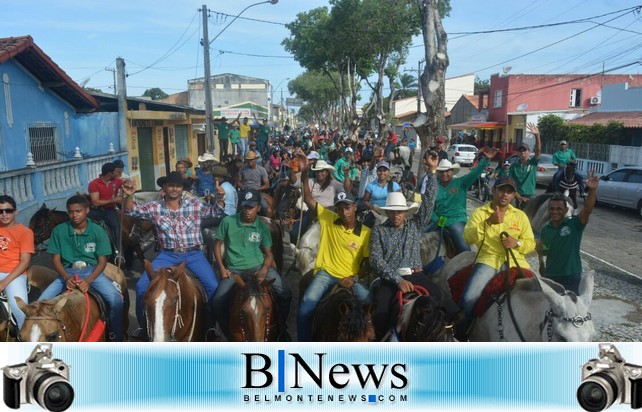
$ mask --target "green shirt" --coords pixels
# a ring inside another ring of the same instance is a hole
[[[232,144],[240,143],[240,139],[239,137],[240,133],[238,129],[232,129],[230,130],[229,131],[228,136]]]
[[[264,261],[264,257],[261,247],[266,248],[272,246],[272,241],[269,229],[257,216],[252,224],[246,224],[242,222],[240,214],[235,214],[224,218],[218,228],[215,239],[224,241],[226,250],[225,263],[228,269],[233,270],[245,270],[258,267],[262,265]]]
[[[221,122],[223,123],[217,123],[217,130],[218,138],[221,140],[227,140],[230,129],[230,125],[225,122]]]
[[[257,135],[257,141],[267,142],[270,132],[270,126],[260,125],[259,128]]]
[[[438,180],[438,189],[431,221],[437,222],[439,217],[443,216],[447,218],[446,225],[458,222],[467,222],[467,217],[466,206],[467,192],[470,187],[486,168],[490,162],[487,157],[483,157],[477,166],[464,176],[460,177],[454,177],[449,184],[445,187]]]
[[[344,171],[344,167],[349,167],[348,175],[351,179],[355,180],[358,174],[356,167],[350,165],[350,162],[344,158],[340,158],[334,165],[336,171],[332,174],[337,181],[342,182],[345,180]]]
[[[572,160],[576,160],[576,156],[572,149],[566,149],[565,151],[559,150],[554,153],[552,160],[552,164],[559,166],[565,166]]]
[[[583,233],[586,225],[581,223],[579,216],[574,216],[569,218],[567,217],[559,227],[555,228],[550,221],[541,229],[541,237],[543,253],[546,257],[546,277],[555,277],[575,275],[581,275],[582,269],[580,254],[580,246]]]
[[[76,261],[81,261],[94,266],[98,264],[98,257],[111,255],[112,251],[109,238],[105,230],[94,222],[88,220],[88,224],[85,230],[82,234],[77,234],[70,222],[66,222],[55,227],[51,236],[47,251],[51,254],[56,255],[60,255],[62,263],[65,268],[70,268]]]
[[[536,189],[536,179],[537,167],[539,163],[539,159],[535,160],[535,157],[529,159],[527,163],[523,164],[519,161],[513,163],[510,167],[509,174],[515,181],[517,185],[516,192],[523,196],[534,196]]]

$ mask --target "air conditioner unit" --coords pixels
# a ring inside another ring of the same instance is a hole
[[[590,104],[592,105],[596,105],[601,103],[601,97],[597,96],[594,96],[590,98]]]

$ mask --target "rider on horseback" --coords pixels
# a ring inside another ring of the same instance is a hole
[[[437,180],[435,176],[438,162],[438,154],[434,151],[429,151],[424,159],[424,163],[427,169],[426,187],[422,196],[422,203],[415,215],[411,218],[407,219],[408,212],[414,207],[408,207],[404,195],[398,192],[392,192],[387,195],[386,204],[382,209],[389,218],[386,222],[373,228],[370,242],[372,269],[380,276],[381,282],[375,298],[376,304],[373,316],[373,322],[376,330],[377,340],[381,340],[390,329],[392,322],[396,317],[398,306],[393,304],[393,300],[398,290],[404,293],[412,292],[415,285],[419,285],[430,291],[434,291],[438,288],[422,270],[422,263],[420,253],[420,240],[423,227],[429,223],[437,191]],[[454,313],[460,310],[449,298],[443,302],[446,311]]]
[[[302,296],[297,318],[298,332],[298,340],[303,342],[311,340],[311,323],[314,312],[318,304],[324,296],[336,284],[340,282],[347,286],[351,286],[356,297],[364,302],[369,300],[369,290],[358,281],[365,269],[365,262],[369,255],[369,248],[370,230],[356,220],[356,206],[354,198],[349,192],[337,191],[334,197],[334,203],[337,213],[333,212],[325,207],[314,198],[309,184],[303,184],[304,200],[313,217],[318,216],[321,228],[320,243],[312,281]],[[302,171],[302,181],[307,183],[309,171],[309,161],[303,151],[296,154],[300,160]]]
[[[519,160],[515,162],[510,166],[509,175],[517,184],[516,193],[515,197],[519,208],[522,209],[521,205],[535,195],[537,169],[541,153],[541,141],[538,127],[532,123],[527,123],[527,130],[535,136],[535,152],[532,158],[530,158],[530,148],[527,143],[522,142],[517,148],[519,155]]]
[[[9,195],[0,195],[0,293],[5,293],[18,328],[22,327],[26,316],[17,306],[15,297],[20,297],[23,301],[28,302],[27,279],[25,272],[30,265],[31,256],[34,252],[34,233],[28,228],[16,222],[17,210],[16,201]]]
[[[248,151],[245,157],[245,165],[239,170],[237,186],[241,189],[252,189],[260,192],[268,190],[270,187],[268,175],[266,170],[264,167],[257,164],[257,159],[261,157],[260,154],[254,151]],[[264,196],[261,196],[260,201],[261,209],[264,215],[268,211],[269,206]]]
[[[120,221],[116,213],[116,207],[121,204],[122,200],[118,193],[124,182],[120,178],[116,177],[115,171],[116,167],[113,163],[106,163],[102,165],[100,176],[89,183],[88,190],[91,202],[89,217],[95,220],[98,218],[104,220],[109,228],[116,249],[121,247],[121,228]]]
[[[155,226],[161,251],[152,263],[153,269],[157,270],[164,267],[178,266],[186,260],[188,269],[202,282],[207,296],[210,302],[219,284],[214,271],[201,250],[203,242],[201,231],[201,223],[204,218],[212,216],[218,218],[223,217],[223,209],[217,204],[205,204],[196,198],[183,196],[185,182],[178,172],[171,172],[166,176],[158,179],[157,184],[162,187],[164,195],[162,199],[153,201],[140,205],[134,204],[134,195],[135,189],[132,183],[123,186],[123,192],[126,196],[123,204],[125,212],[133,217],[151,220]],[[136,315],[140,327],[145,328],[146,324],[144,313],[143,299],[150,282],[150,277],[144,273],[139,279],[136,285]],[[216,194],[221,195],[225,194],[223,187],[217,186]]]
[[[430,232],[444,226],[453,241],[458,253],[471,250],[463,238],[463,232],[467,219],[466,202],[468,189],[472,186],[486,169],[492,158],[500,151],[494,147],[480,151],[482,158],[478,165],[467,174],[460,178],[453,177],[461,171],[458,163],[453,164],[447,159],[441,160],[436,170],[439,183],[435,204],[430,223],[423,228],[425,232]],[[426,174],[421,186],[421,194],[425,193],[426,187],[426,179],[431,177]]]
[[[78,288],[81,292],[86,293],[90,287],[96,291],[107,304],[112,333],[109,338],[115,341],[122,341],[123,335],[123,319],[124,301],[121,292],[103,272],[107,264],[107,259],[112,253],[108,236],[103,228],[87,219],[89,208],[86,196],[75,195],[67,200],[66,205],[70,220],[55,227],[52,233],[48,247],[48,251],[52,256],[52,265],[59,275],[42,293],[39,300],[50,300],[66,289]]]
[[[461,305],[466,311],[467,321],[471,323],[474,304],[481,294],[486,284],[497,274],[509,266],[506,260],[506,249],[512,249],[520,267],[530,268],[524,256],[535,249],[535,240],[528,218],[524,212],[514,207],[510,203],[516,195],[516,183],[509,177],[504,177],[496,180],[493,190],[493,200],[485,205],[476,209],[464,229],[464,238],[467,243],[478,245],[478,250],[472,272],[463,293]],[[506,232],[510,235],[504,238],[499,235]]]
[[[567,165],[573,161],[577,162],[577,157],[572,149],[567,148],[567,140],[560,140],[560,149],[553,154],[552,164],[558,166],[558,169],[553,178],[552,187],[555,192],[560,192],[560,186],[559,184],[565,169]],[[585,190],[582,176],[578,173],[576,173],[581,194]]]

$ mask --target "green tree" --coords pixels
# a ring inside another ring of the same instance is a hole
[[[306,102],[305,108],[299,111],[300,116],[305,117],[306,121],[317,123],[321,123],[323,119],[332,118],[336,115],[338,103],[340,97],[334,82],[339,75],[337,72],[330,72],[330,77],[319,71],[307,71],[288,82],[288,89],[290,93],[302,99]]]
[[[396,88],[397,88],[396,98],[401,99],[409,97],[417,96],[418,84],[417,77],[409,73],[404,73],[399,76]]]
[[[158,88],[156,88],[146,89],[142,96],[151,98],[153,100],[157,100],[167,98],[169,95],[165,93],[162,89]]]
[[[490,79],[481,80],[478,75],[475,77],[474,88],[474,94],[478,94],[479,91],[484,90],[490,90]]]
[[[84,90],[89,93],[103,93],[102,89],[89,87],[84,87]]]
[[[568,140],[568,135],[567,130],[565,127],[564,119],[557,115],[549,114],[540,118],[538,122],[538,126],[543,144],[550,142],[561,140]]]

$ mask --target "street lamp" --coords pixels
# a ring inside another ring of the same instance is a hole
[[[212,112],[213,108],[211,92],[210,52],[211,43],[215,40],[237,19],[247,10],[252,7],[263,4],[268,3],[273,5],[278,3],[278,0],[267,0],[252,4],[248,6],[240,12],[210,41],[208,35],[207,5],[202,5],[203,31],[204,64],[204,90],[205,94],[206,126],[207,140],[211,151],[213,154],[215,145],[212,123]]]
[[[272,87],[272,85],[270,85],[270,90],[271,88],[270,95],[270,101],[268,110],[270,122],[274,121],[273,120],[272,118],[273,116],[272,110],[273,104],[273,99],[274,89],[278,90],[279,86],[285,81],[291,79],[289,78],[284,78],[278,83],[276,87]]]

